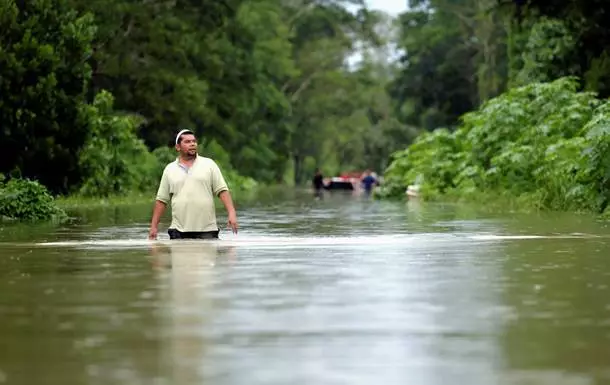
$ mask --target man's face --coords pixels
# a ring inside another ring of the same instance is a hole
[[[182,134],[181,137],[181,141],[177,144],[176,148],[181,154],[189,156],[193,156],[197,155],[197,142],[195,136],[192,134]]]

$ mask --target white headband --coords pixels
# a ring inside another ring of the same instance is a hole
[[[192,131],[188,129],[184,129],[180,131],[177,135],[175,139],[175,143],[177,146],[180,137],[181,135],[187,132],[190,133],[192,133]]]

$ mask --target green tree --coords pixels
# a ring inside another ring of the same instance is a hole
[[[2,126],[0,133],[0,172],[39,180],[54,192],[67,192],[70,186],[79,181],[81,172],[78,166],[78,152],[84,142],[88,132],[87,120],[80,113],[91,72],[88,62],[95,28],[89,15],[80,15],[63,0],[34,0],[28,1],[0,0],[0,119]]]
[[[9,123],[3,131],[2,147],[11,155],[2,164],[2,171],[41,179],[57,192],[75,191],[88,195],[109,195],[141,189],[158,176],[160,166],[170,158],[173,135],[181,128],[190,128],[200,136],[202,152],[218,159],[236,183],[253,184],[246,176],[264,182],[281,181],[291,170],[297,183],[302,181],[315,165],[324,165],[337,172],[343,168],[385,167],[388,152],[410,143],[415,133],[414,125],[397,119],[391,97],[385,89],[394,72],[381,48],[391,23],[379,13],[363,8],[363,1],[333,0],[236,0],[227,2],[179,0],[175,2],[120,0],[40,0],[26,3],[27,15],[13,2],[3,0],[1,61],[3,78],[2,115]],[[364,49],[365,58],[358,67],[347,61],[351,55]],[[29,91],[26,103],[15,89],[24,89]],[[55,179],[55,168],[67,172]],[[32,78],[37,79],[31,89],[27,87]]]
[[[407,149],[396,153],[387,173],[386,195],[402,195],[406,186],[420,179],[425,196],[435,198],[447,194],[474,199],[484,194],[517,198],[538,209],[605,211],[610,201],[610,110],[608,102],[599,100],[591,92],[578,92],[579,80],[575,78],[562,78],[548,83],[534,83],[513,89],[487,102],[477,110],[465,115],[461,126],[453,132],[438,130],[421,136]]]
[[[526,0],[497,0],[497,4],[503,9],[503,13],[511,17],[511,32],[509,38],[512,42],[512,64],[520,68],[518,53],[524,51],[530,62],[529,69],[536,68],[539,74],[553,80],[559,76],[574,75],[578,77],[582,86],[599,93],[602,98],[610,95],[610,34],[606,25],[607,15],[610,11],[610,4],[602,0],[577,0],[568,2],[559,0],[538,1]],[[548,74],[544,73],[544,66],[548,66]],[[512,71],[515,75],[519,71]],[[538,59],[541,63],[535,64]]]
[[[97,94],[93,104],[86,107],[86,115],[90,117],[90,131],[84,146],[80,153],[79,162],[84,178],[83,183],[79,187],[78,193],[87,196],[107,196],[145,190],[159,182],[152,177],[159,174],[154,169],[161,169],[165,166],[150,152],[142,140],[138,138],[136,130],[143,120],[139,116],[118,115],[112,110],[113,104],[113,96],[104,90]]]
[[[359,98],[356,90],[361,90],[357,77],[352,74],[353,70],[346,63],[347,58],[363,45],[377,46],[382,42],[374,27],[382,20],[379,15],[364,8],[351,12],[343,6],[345,2],[338,1],[314,2],[302,1],[287,9],[289,24],[294,33],[291,40],[293,45],[293,56],[299,73],[285,80],[282,88],[289,98],[290,104],[290,115],[287,121],[289,129],[289,149],[294,169],[293,173],[295,182],[299,183],[318,166],[325,163],[336,171],[340,167],[356,166],[353,161],[357,156],[362,138],[358,137],[362,127],[370,123],[362,113],[362,106],[355,101]],[[351,133],[345,133],[348,125]],[[351,2],[360,6],[362,2]],[[312,161],[306,166],[307,159]]]
[[[429,9],[406,12],[400,16],[401,33],[399,45],[405,52],[401,60],[401,71],[393,81],[390,90],[396,104],[396,112],[402,122],[431,131],[438,127],[456,124],[459,116],[476,106],[477,100],[476,68],[470,58],[476,55],[476,49],[470,45],[464,45],[459,20],[444,10],[433,11]]]

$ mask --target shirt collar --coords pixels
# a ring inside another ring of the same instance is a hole
[[[176,165],[185,171],[188,172],[194,167],[196,163],[200,156],[198,155],[197,155],[191,167],[189,167],[181,163],[179,157],[177,157],[175,161]]]

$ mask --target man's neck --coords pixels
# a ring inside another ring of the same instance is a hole
[[[189,155],[183,156],[181,155],[179,158],[179,162],[184,164],[191,165],[195,160],[197,156],[198,155],[190,156]]]

